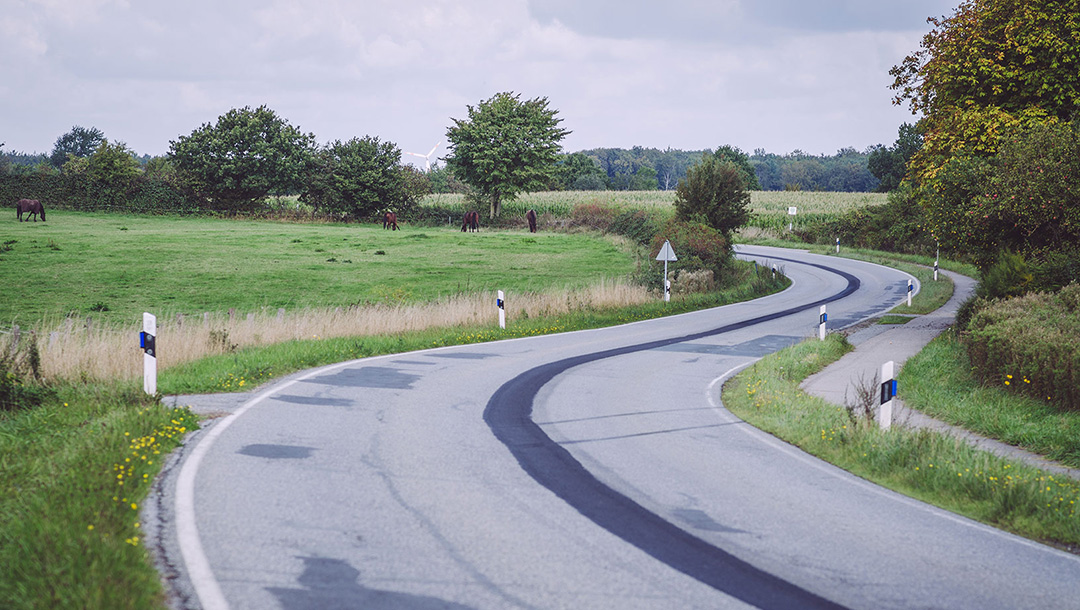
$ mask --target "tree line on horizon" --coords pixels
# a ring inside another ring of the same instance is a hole
[[[892,190],[902,176],[906,157],[900,163],[898,178],[888,178],[898,170],[880,162],[875,165],[875,157],[890,149],[879,144],[860,152],[852,148],[841,149],[834,155],[814,155],[797,150],[781,155],[756,148],[751,155],[727,144],[714,149],[690,150],[636,146],[631,148],[603,147],[559,153],[555,170],[543,186],[548,190],[674,190],[691,166],[701,162],[704,155],[718,154],[753,170],[748,175],[749,190],[786,190],[864,192]],[[107,139],[99,129],[75,126],[72,130],[58,137],[50,154],[4,151],[0,143],[0,174],[41,174],[61,170],[71,158],[89,158]],[[454,178],[446,164],[436,161],[428,173],[432,192],[465,192],[468,188],[466,184]],[[124,148],[143,171],[161,163],[162,156],[140,155]]]

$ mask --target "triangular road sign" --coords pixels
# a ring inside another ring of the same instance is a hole
[[[669,241],[666,240],[655,260],[659,261],[674,262],[678,260],[671,246]]]

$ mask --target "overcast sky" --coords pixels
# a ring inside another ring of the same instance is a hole
[[[695,150],[731,144],[749,153],[759,148],[782,155],[794,150],[831,155],[841,148],[894,143],[900,123],[916,120],[905,107],[892,106],[889,69],[915,50],[929,27],[925,18],[952,14],[957,0],[367,0],[0,0],[0,140],[6,151],[50,153],[57,138],[76,125],[101,129],[110,141],[122,141],[139,154],[164,154],[172,141],[238,107],[266,105],[291,124],[325,142],[367,135],[396,143],[403,151],[427,153],[466,108],[505,90],[527,98],[547,97],[571,133],[564,142],[564,150],[635,146]]]

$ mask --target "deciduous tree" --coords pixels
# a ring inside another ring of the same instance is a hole
[[[381,210],[391,209],[400,212],[407,199],[400,150],[393,142],[382,142],[376,137],[367,136],[363,138],[354,138],[346,142],[334,141],[319,149],[314,157],[313,169],[308,176],[306,189],[301,196],[301,200],[324,212],[358,218],[372,215]]]
[[[746,185],[746,189],[752,191],[761,189],[754,167],[751,165],[749,156],[737,147],[729,145],[722,145],[713,153],[718,161],[727,161],[733,163],[738,166],[744,177]]]
[[[686,221],[700,220],[718,231],[730,242],[731,234],[750,220],[750,195],[746,188],[745,175],[739,166],[729,161],[718,161],[714,155],[704,154],[700,163],[688,169],[686,178],[680,181],[676,189],[675,206],[677,216]]]
[[[254,109],[248,107],[230,110],[213,125],[207,123],[186,136],[170,143],[169,159],[196,193],[207,199],[215,209],[234,211],[252,207],[272,192],[298,191],[311,163],[315,140],[313,134],[304,134],[264,105]]]
[[[955,154],[991,155],[997,151],[1001,136],[1009,130],[1057,120],[1069,120],[1080,108],[1080,16],[1074,0],[1044,0],[1036,3],[1023,0],[964,0],[950,17],[928,19],[935,28],[923,37],[921,48],[891,70],[897,105],[907,101],[913,113],[923,113],[920,126],[925,135],[925,144],[913,161],[912,171],[920,181],[930,179]]]
[[[88,157],[96,151],[101,144],[106,141],[102,131],[94,127],[88,129],[80,126],[74,126],[72,130],[60,136],[56,141],[52,152],[49,158],[54,167],[61,168],[69,160],[69,156],[80,158]]]
[[[551,109],[546,97],[522,101],[519,95],[504,91],[475,106],[467,106],[468,119],[453,119],[454,124],[447,132],[451,154],[446,159],[447,165],[458,178],[471,185],[489,204],[490,218],[498,217],[503,200],[512,199],[522,192],[543,188],[554,171],[561,140],[570,133],[558,126],[563,120],[557,117],[557,110]]]
[[[879,191],[884,192],[890,192],[896,189],[905,177],[909,161],[922,146],[923,138],[921,133],[916,126],[908,123],[903,123],[899,128],[898,138],[890,148],[880,145],[872,148],[867,158],[867,167],[872,174],[880,180]]]

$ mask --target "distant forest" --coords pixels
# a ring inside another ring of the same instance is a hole
[[[868,159],[873,148],[861,153],[852,148],[842,149],[832,156],[811,155],[798,150],[785,155],[777,155],[757,148],[751,156],[731,146],[723,146],[726,156],[742,166],[748,162],[757,178],[759,190],[792,190],[817,191],[869,192],[877,189],[881,181],[868,170]],[[595,173],[583,173],[579,171],[565,171],[563,188],[578,190],[673,190],[690,166],[699,162],[704,154],[714,154],[714,150],[685,151],[681,150],[635,147],[630,149],[612,148],[596,148],[566,155],[563,160],[566,169],[583,169],[579,155],[592,161],[600,171]]]
[[[718,152],[710,149],[691,151],[637,147],[629,149],[615,148],[597,148],[565,154],[560,158],[558,170],[548,187],[552,190],[674,190],[680,179],[684,178],[689,167],[701,161],[703,155]],[[868,159],[874,148],[861,152],[848,147],[831,156],[808,154],[798,150],[781,156],[757,148],[751,156],[730,146],[719,147],[740,165],[749,164],[757,178],[757,190],[782,190],[868,192],[877,190],[881,182],[868,170]],[[0,174],[6,171],[23,172],[49,165],[50,155],[0,151],[0,170]],[[442,163],[435,163],[429,176],[435,192],[461,190],[464,185],[455,184]],[[136,158],[144,166],[151,158],[148,154]]]

